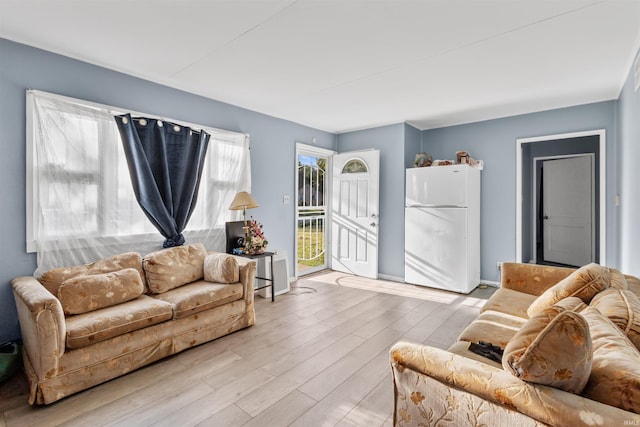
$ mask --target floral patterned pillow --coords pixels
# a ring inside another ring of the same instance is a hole
[[[202,242],[188,245],[174,247],[153,252],[145,256],[142,262],[146,277],[149,289],[151,293],[162,293],[195,281],[203,279],[204,275],[203,267],[207,252]]]
[[[144,287],[139,273],[134,267],[108,273],[78,276],[65,280],[58,290],[58,298],[66,315],[73,315],[85,313],[129,301],[138,297],[144,293]]]
[[[610,267],[610,283],[609,287],[616,289],[624,290],[628,289],[628,283],[626,277],[618,270]]]
[[[592,364],[592,344],[587,323],[581,315],[558,306],[553,306],[544,310],[527,321],[508,343],[504,351],[502,362],[504,369],[524,381],[551,386],[573,393],[580,393],[588,382]]]
[[[109,258],[99,260],[88,264],[76,266],[57,268],[47,271],[38,279],[46,289],[54,295],[58,295],[58,290],[61,284],[66,280],[78,276],[107,273],[117,271],[128,268],[136,268],[145,284],[144,274],[142,267],[142,259],[140,254],[136,252],[128,252],[115,255]]]
[[[581,314],[588,323],[593,343],[593,364],[588,384],[582,394],[586,397],[613,406],[640,414],[640,353],[618,327],[596,309],[588,306]]]
[[[609,268],[593,263],[591,263],[578,269],[555,285],[548,289],[535,300],[529,307],[527,311],[529,317],[532,317],[565,298],[572,296],[577,297],[584,301],[587,305],[595,295],[601,291],[609,287],[610,277],[610,272]]]
[[[609,289],[600,293],[593,298],[590,306],[596,309],[614,323],[631,341],[640,351],[640,299],[632,291],[616,289]]]

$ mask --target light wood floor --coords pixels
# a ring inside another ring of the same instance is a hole
[[[278,296],[274,304],[268,299],[256,297],[256,325],[173,356],[129,374],[44,407],[30,407],[27,402],[27,386],[23,374],[18,374],[0,386],[0,427],[61,425],[70,426],[118,425],[123,426],[319,426],[323,425],[358,426],[390,426],[392,422],[393,391],[388,352],[391,345],[402,338],[446,349],[466,325],[478,315],[480,308],[495,288],[476,289],[470,296],[384,281],[375,281],[335,272],[323,272],[297,281],[289,294]]]

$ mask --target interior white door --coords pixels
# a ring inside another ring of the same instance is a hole
[[[543,256],[545,261],[575,266],[581,266],[593,261],[594,250],[593,245],[593,161],[592,156],[582,156],[544,161],[543,172]]]
[[[379,150],[374,150],[341,153],[333,156],[332,190],[331,241],[331,268],[338,271],[346,272],[365,277],[377,278],[378,272],[379,178]]]

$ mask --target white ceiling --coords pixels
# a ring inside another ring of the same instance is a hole
[[[207,0],[0,0],[0,37],[20,42],[225,102],[331,132],[343,132],[405,121],[421,129],[427,129],[617,98],[640,42],[640,0],[377,0]]]

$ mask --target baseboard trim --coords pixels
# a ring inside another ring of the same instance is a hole
[[[500,283],[499,282],[484,280],[481,279],[480,284],[485,285],[491,286],[494,287],[500,287]]]
[[[380,279],[385,280],[402,283],[408,284],[404,279],[403,277],[399,277],[390,275],[383,274],[379,274],[378,277]],[[500,287],[500,283],[498,282],[486,280],[481,279],[479,284],[487,285],[489,286],[496,287]]]
[[[378,274],[378,278],[384,280],[392,281],[394,282],[405,283],[404,278],[395,276],[382,274]]]

